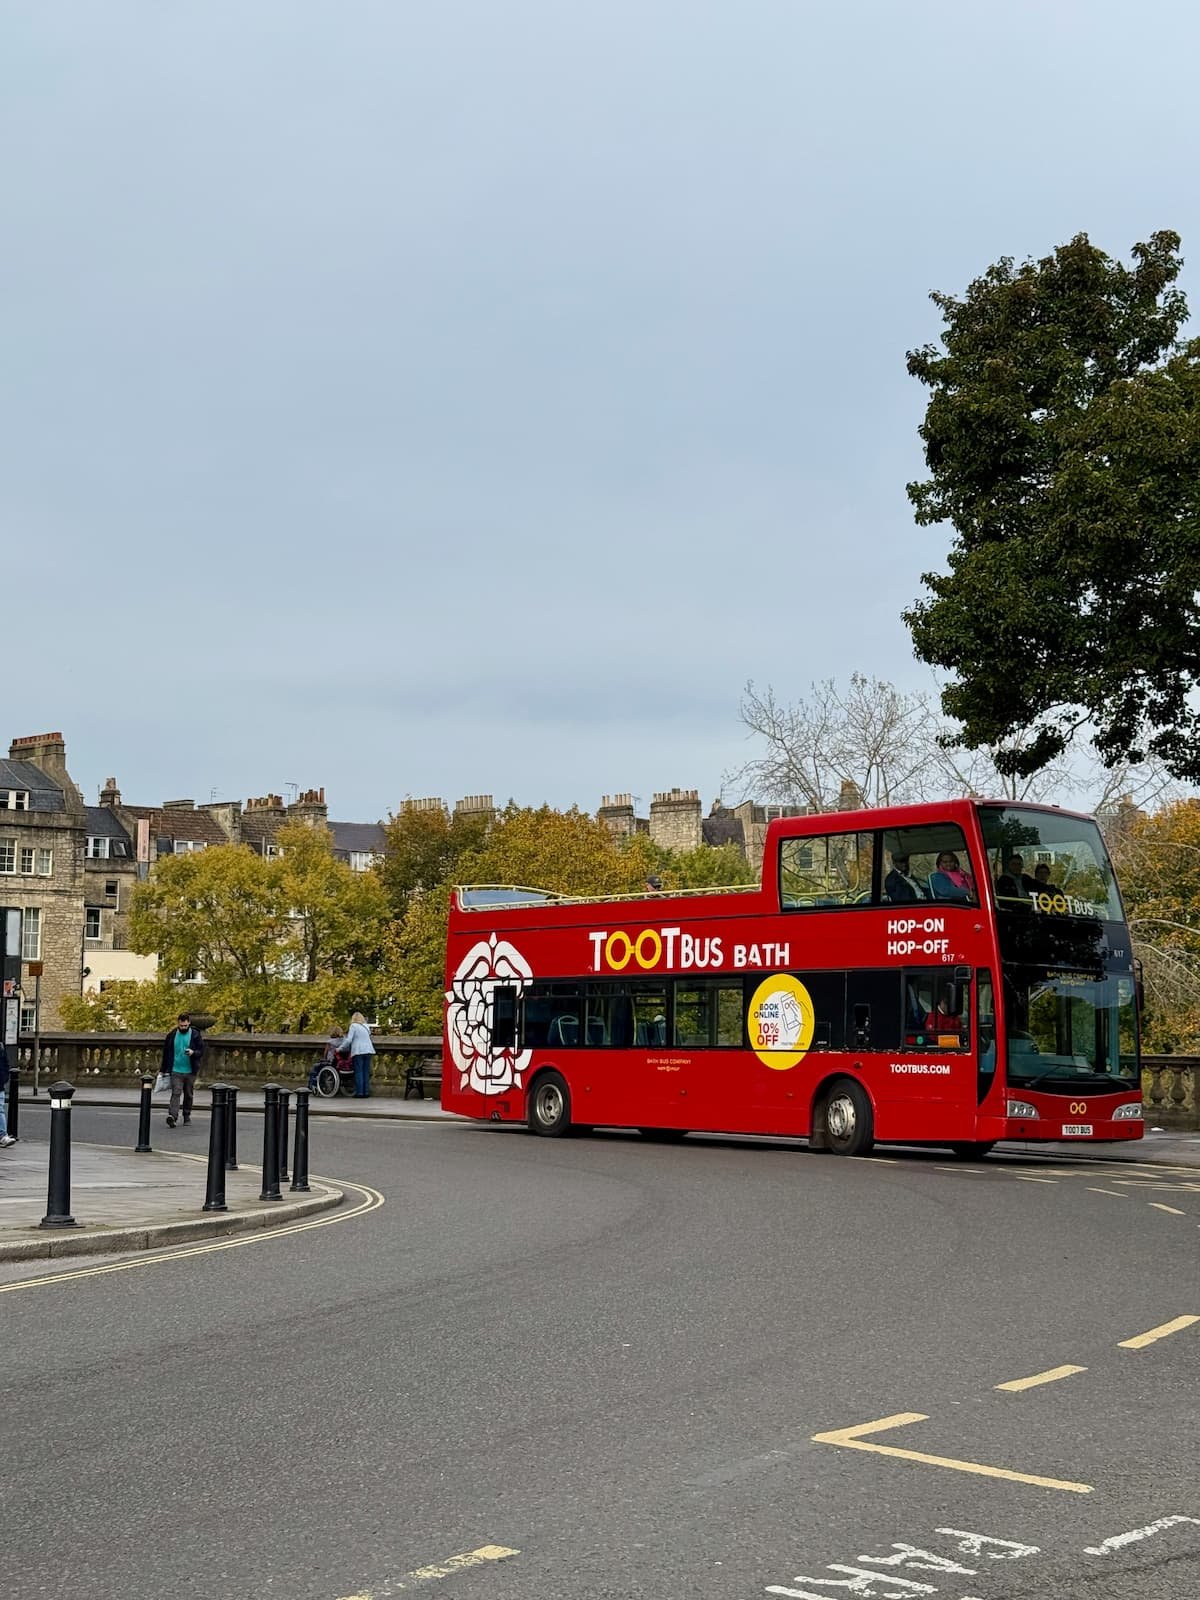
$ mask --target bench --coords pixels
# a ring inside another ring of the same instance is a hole
[[[427,1058],[410,1064],[405,1068],[403,1097],[406,1101],[411,1098],[424,1099],[426,1088],[431,1090],[434,1098],[439,1098],[442,1079],[442,1064],[440,1058]]]

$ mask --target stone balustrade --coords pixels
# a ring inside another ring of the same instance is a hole
[[[42,1034],[39,1071],[43,1082],[58,1078],[82,1085],[89,1080],[134,1081],[143,1073],[159,1071],[164,1034],[54,1032]],[[272,1080],[288,1085],[305,1083],[312,1062],[325,1051],[326,1037],[279,1034],[248,1035],[206,1032],[203,1078],[260,1083]],[[1143,1098],[1148,1123],[1170,1129],[1200,1129],[1200,1056],[1147,1056],[1143,1058]],[[376,1055],[372,1071],[373,1085],[403,1087],[405,1070],[411,1064],[440,1057],[442,1042],[440,1036],[375,1036]],[[23,1035],[15,1051],[15,1063],[27,1069],[32,1063],[32,1039]]]
[[[1173,1129],[1200,1129],[1200,1056],[1142,1056],[1143,1103],[1148,1124]]]
[[[132,1083],[143,1074],[159,1072],[165,1033],[87,1033],[51,1032],[40,1035],[39,1075],[43,1083],[63,1078],[79,1087],[98,1081]],[[328,1036],[273,1034],[222,1034],[206,1031],[201,1079],[304,1085],[312,1063],[324,1053]],[[442,1041],[438,1036],[374,1036],[376,1055],[372,1069],[372,1087],[403,1087],[405,1070],[411,1064],[440,1057]],[[22,1067],[26,1082],[33,1058],[33,1038],[23,1035],[16,1048],[14,1063]]]

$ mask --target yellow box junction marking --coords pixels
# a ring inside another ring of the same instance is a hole
[[[441,1562],[416,1569],[395,1580],[389,1580],[378,1589],[367,1590],[340,1597],[340,1600],[379,1600],[383,1597],[416,1585],[439,1580],[487,1563],[502,1560],[520,1554],[517,1549],[496,1545],[486,1545],[469,1552],[450,1557]]]
[[[933,1466],[1055,1490],[1082,1494],[1093,1492],[1093,1486],[1082,1483],[1028,1474],[984,1464],[969,1462],[892,1446],[866,1442],[864,1436],[927,1420],[926,1414],[903,1413],[861,1425],[812,1435],[814,1442],[874,1453]]]
[[[1200,1322],[1200,1315],[1183,1315],[1137,1336],[1119,1342],[1119,1347],[1130,1349],[1141,1349],[1159,1340]]]
[[[1002,1383],[995,1386],[997,1391],[1020,1392],[1053,1382],[1087,1370],[1084,1366],[1065,1364],[1031,1376]]]

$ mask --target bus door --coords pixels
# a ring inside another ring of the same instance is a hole
[[[979,1096],[979,1072],[972,1046],[980,996],[968,967],[905,968],[900,975],[903,986],[903,1044],[890,1066],[888,1097],[894,1103],[888,1121],[899,1129],[889,1136],[915,1139],[971,1139]],[[988,1065],[995,1074],[995,1035],[990,982],[985,996],[989,1014],[991,1049]]]

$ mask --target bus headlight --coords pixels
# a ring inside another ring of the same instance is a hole
[[[1028,1120],[1039,1118],[1039,1112],[1035,1106],[1024,1100],[1009,1098],[1007,1102],[1007,1116],[1011,1118],[1018,1118]]]
[[[1117,1108],[1113,1114],[1113,1120],[1143,1120],[1143,1105],[1139,1103],[1128,1103]]]

